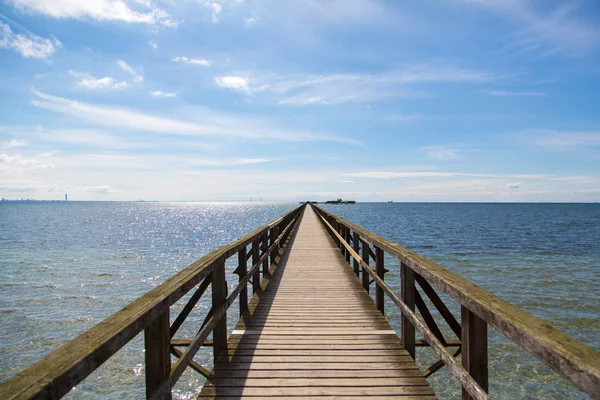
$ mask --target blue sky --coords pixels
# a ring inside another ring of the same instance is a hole
[[[309,0],[5,0],[0,5],[0,196],[7,198],[62,199],[67,192],[72,200],[184,200],[188,201],[243,200],[321,200],[340,197],[366,201],[600,201],[600,5],[597,1],[507,0],[433,0],[423,1]]]

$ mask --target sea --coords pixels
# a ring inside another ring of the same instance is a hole
[[[153,288],[204,255],[297,207],[298,203],[272,203],[68,202],[0,202],[0,382],[8,380],[26,366],[39,360]],[[600,204],[446,203],[359,203],[352,205],[322,205],[328,210],[425,256],[593,348],[600,351]],[[489,360],[490,394],[497,399],[585,399],[589,398],[497,331],[489,329]],[[143,334],[138,336],[70,392],[65,398],[82,399],[141,399],[145,397]],[[440,399],[460,399],[459,385],[445,367],[428,379]],[[174,399],[193,399],[203,384],[202,376],[187,370],[174,389]],[[210,296],[204,296],[179,332],[183,338],[194,335],[210,307]],[[399,261],[388,256],[385,261],[387,272],[384,280],[399,290]],[[417,348],[417,362],[424,369],[436,361],[430,349]],[[399,329],[399,315],[393,303],[386,301],[386,315],[395,329]],[[226,266],[230,292],[236,286],[235,257]],[[201,349],[195,360],[210,367],[211,349]],[[228,326],[231,331],[236,322],[238,304],[234,303],[228,314]],[[447,305],[459,317],[459,306],[447,296],[442,296]],[[185,297],[171,308],[172,320],[185,303]],[[453,338],[448,327],[441,327],[447,338]]]

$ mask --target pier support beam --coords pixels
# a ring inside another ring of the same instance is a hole
[[[225,263],[222,262],[215,266],[212,272],[212,302],[215,312],[224,304],[227,296],[227,288],[225,276]],[[215,325],[213,332],[213,355],[215,364],[222,351],[227,350],[227,313],[225,312],[219,321]]]
[[[415,311],[415,272],[409,267],[403,263],[401,263],[401,296],[402,300],[410,310]],[[403,314],[401,322],[401,339],[402,345],[414,360],[415,356],[415,328],[408,319]]]
[[[462,358],[462,365],[465,369],[481,387],[486,392],[488,392],[488,374],[487,323],[465,307],[461,305],[461,326]],[[472,398],[463,388],[462,395],[462,400],[471,400]]]
[[[170,333],[169,308],[168,308],[144,329],[145,352],[145,360],[146,398],[150,398],[161,383],[169,378],[171,368],[170,345]],[[168,395],[165,399],[171,399],[171,394],[169,390]]]

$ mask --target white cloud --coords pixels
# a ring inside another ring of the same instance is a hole
[[[148,43],[148,47],[149,46],[155,50],[158,49],[158,45],[154,42],[153,41],[149,41]]]
[[[301,74],[282,76],[267,75],[255,77],[251,80],[244,77],[234,76],[217,78],[217,84],[222,87],[231,88],[248,93],[256,93],[261,92],[275,96],[277,104],[297,106],[306,105],[323,105],[330,104],[370,102],[388,98],[408,97],[412,98],[425,96],[424,92],[415,90],[414,86],[421,86],[433,83],[482,83],[500,79],[500,77],[493,74],[448,66],[424,65],[415,65],[403,69],[375,74],[361,73],[350,73],[321,75],[315,74],[311,75]]]
[[[420,149],[425,152],[428,157],[438,160],[454,160],[459,158],[460,149],[455,148],[446,146],[428,146]]]
[[[198,0],[200,4],[201,4],[210,9],[211,13],[211,19],[213,23],[218,23],[218,19],[223,9],[223,5],[220,3],[216,1],[204,0]]]
[[[0,22],[0,48],[7,48],[12,49],[19,53],[23,57],[28,58],[47,59],[55,53],[57,47],[62,47],[61,43],[56,39],[46,39],[28,32],[21,34],[17,34],[12,31],[9,25]]]
[[[151,91],[150,94],[155,97],[175,97],[179,94],[176,92],[163,92],[159,90],[155,91]]]
[[[173,62],[177,62],[189,64],[206,66],[207,67],[211,65],[212,63],[210,60],[202,59],[189,58],[185,56],[180,56],[182,57],[176,57],[172,59]]]
[[[165,11],[159,8],[154,7],[151,2],[140,1],[116,0],[87,0],[83,1],[65,0],[8,0],[17,8],[27,12],[36,13],[56,18],[73,19],[91,19],[105,21],[120,21],[132,23],[160,24],[170,27],[176,27],[179,22],[172,19],[170,15]],[[144,11],[139,11],[135,9],[141,9]]]
[[[253,17],[252,17],[245,19],[245,27],[250,27],[254,25],[260,21],[260,17],[256,16],[255,16]]]
[[[541,130],[524,131],[523,135],[538,145],[560,149],[578,147],[595,147],[600,146],[600,132],[596,131],[563,131]]]
[[[344,173],[343,176],[364,178],[377,179],[417,178],[442,178],[465,177],[489,178],[538,179],[558,179],[554,176],[545,174],[510,174],[506,175],[500,174],[482,174],[472,173],[450,172],[426,171],[371,171],[367,172]]]
[[[4,149],[9,149],[11,148],[25,146],[27,142],[24,140],[16,140],[14,139],[8,142],[2,142],[2,146],[0,146]]]
[[[471,149],[463,149],[456,146],[451,145],[447,145],[443,146],[427,146],[417,149],[425,153],[427,157],[437,160],[456,160],[460,158],[462,154],[467,153],[477,152],[479,150]]]
[[[139,74],[124,61],[122,60],[117,60],[117,65],[124,71],[130,74],[134,77],[134,81],[137,82],[142,82],[144,78],[143,77],[143,76]]]
[[[96,194],[112,194],[116,192],[117,192],[114,188],[109,185],[101,185],[97,186],[94,186],[82,187],[81,190]]]
[[[252,140],[311,141],[328,141],[345,143],[358,144],[355,140],[346,138],[335,134],[305,131],[298,129],[280,128],[264,120],[243,118],[230,114],[223,114],[215,112],[209,109],[197,107],[193,114],[195,120],[183,120],[153,115],[125,108],[87,103],[42,93],[34,90],[37,99],[31,101],[32,105],[100,125],[107,126],[119,129],[177,135],[234,138],[241,138]]]
[[[509,183],[505,186],[509,189],[515,189],[520,187],[521,185],[521,183],[519,182],[511,182],[513,183]]]
[[[118,81],[111,77],[95,78],[89,74],[77,72],[70,69],[69,73],[76,78],[78,86],[84,87],[90,89],[102,89],[115,90],[124,88],[128,85],[126,81]]]
[[[244,77],[238,76],[220,76],[215,78],[215,82],[216,82],[218,86],[225,88],[232,89],[238,91],[249,93],[250,92],[249,87],[249,79]]]
[[[488,94],[492,96],[505,96],[526,97],[543,97],[547,95],[543,92],[529,91],[510,91],[496,90],[494,91],[489,91]]]
[[[4,153],[0,155],[0,171],[7,174],[22,173],[27,170],[38,169],[43,169],[54,168],[54,165],[51,163],[44,163],[39,161],[38,158],[29,157],[18,154],[16,155],[11,155]]]

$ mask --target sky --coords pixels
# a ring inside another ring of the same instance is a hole
[[[340,197],[359,201],[600,202],[600,3],[595,0],[380,0],[2,0],[0,6],[0,197],[62,200],[67,192],[70,200],[249,201],[327,200]]]

